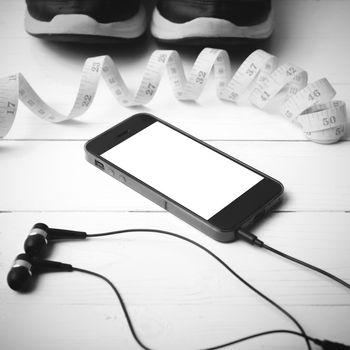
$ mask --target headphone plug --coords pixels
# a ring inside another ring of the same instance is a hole
[[[313,339],[313,342],[318,345],[322,347],[322,349],[327,350],[350,350],[350,346],[344,344],[333,342],[326,340]]]
[[[251,232],[240,229],[237,232],[239,238],[255,246],[262,247],[264,246],[264,242],[258,239],[257,236],[252,233]]]

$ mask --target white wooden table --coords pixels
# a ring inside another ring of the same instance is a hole
[[[294,315],[310,335],[350,344],[350,293],[344,288],[315,273],[241,242],[226,244],[215,242],[94,168],[84,160],[84,142],[134,113],[144,111],[152,113],[282,181],[286,190],[285,203],[253,230],[266,243],[327,270],[346,280],[350,281],[350,137],[335,145],[323,146],[305,140],[302,131],[277,115],[260,111],[249,106],[237,106],[217,100],[210,84],[196,103],[180,103],[174,97],[165,78],[161,90],[147,107],[126,109],[117,104],[105,85],[101,84],[92,108],[80,119],[56,125],[41,121],[21,104],[13,129],[0,144],[0,348],[4,350],[23,349],[139,349],[129,331],[120,306],[111,289],[99,279],[77,273],[61,273],[41,275],[32,293],[18,294],[9,289],[6,283],[6,275],[15,256],[23,250],[23,243],[34,222],[44,222],[51,226],[96,232],[141,227],[171,230],[198,241],[216,253],[235,270]],[[48,258],[92,270],[110,277],[123,294],[138,334],[145,344],[154,349],[198,349],[216,345],[261,331],[282,328],[296,330],[291,322],[232,277],[212,259],[196,248],[178,240],[154,234],[135,233],[86,241],[55,244]],[[49,104],[63,112],[68,112],[74,100],[83,63],[87,57],[109,53],[115,60],[129,86],[136,88],[150,54],[157,46],[150,37],[138,47],[68,45],[49,43],[30,37],[23,30],[24,0],[0,0],[0,77],[21,71]],[[313,81],[326,75],[338,92],[338,97],[350,104],[350,1],[334,0],[275,0],[277,25],[273,38],[264,48],[275,54],[284,62],[288,61],[307,69]],[[273,335],[237,345],[231,349],[305,349],[303,340],[290,335]],[[234,70],[253,48],[231,48],[230,54]],[[191,67],[199,48],[180,49],[187,70]]]

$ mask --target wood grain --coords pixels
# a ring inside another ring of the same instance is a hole
[[[153,348],[200,348],[264,330],[278,328],[292,329],[290,322],[232,277],[215,261],[197,248],[179,240],[155,234],[139,232],[79,242],[56,243],[51,252],[50,258],[71,263],[75,266],[86,268],[105,274],[117,285],[126,301],[140,336]],[[219,244],[167,213],[10,213],[0,215],[0,235],[2,242],[8,242],[6,251],[1,255],[1,276],[5,274],[15,251],[19,251],[28,229],[36,220],[44,221],[53,227],[58,226],[80,230],[82,226],[89,233],[139,226],[165,229],[169,228],[204,245],[216,253],[235,270],[258,288],[285,307],[314,333],[347,342],[347,321],[350,315],[350,294],[332,282],[298,266],[240,242],[229,244]],[[107,285],[91,277],[64,273],[40,276],[34,293],[19,295],[8,289],[2,277],[0,284],[2,316],[5,343],[16,348],[36,337],[38,327],[42,331],[38,348],[73,349],[83,346],[94,347],[102,337],[106,339],[104,348],[138,348],[131,340],[115,296]],[[345,279],[350,279],[350,264],[347,253],[350,248],[347,229],[350,223],[350,215],[346,213],[277,213],[256,228],[256,233],[268,244],[328,270]],[[304,348],[301,341],[288,336],[264,338],[264,345],[273,348],[288,340],[288,346],[293,349]],[[9,337],[14,326],[26,330],[20,338]],[[237,348],[245,349],[260,345],[261,341]],[[33,307],[36,311],[33,317]]]
[[[8,141],[2,143],[2,195],[0,199],[0,211],[60,211],[85,210],[89,211],[120,210],[158,210],[162,209],[95,168],[84,159],[84,141]],[[286,189],[285,203],[280,210],[293,211],[297,210],[314,211],[350,211],[350,187],[345,185],[350,177],[350,168],[348,162],[350,143],[344,142],[329,146],[321,146],[313,143],[295,142],[250,142],[217,141],[209,143],[215,146],[281,181]]]
[[[300,129],[278,115],[275,105],[262,112],[245,103],[236,105],[217,100],[211,80],[198,102],[184,103],[175,100],[165,77],[159,92],[149,105],[141,108],[127,109],[117,104],[104,84],[100,84],[94,103],[88,113],[76,120],[60,124],[51,124],[38,119],[21,104],[13,129],[0,144],[0,347],[5,350],[33,349],[138,349],[128,329],[119,304],[109,287],[99,280],[76,273],[48,274],[40,276],[32,293],[18,294],[10,290],[6,283],[6,274],[15,256],[23,250],[23,241],[34,222],[45,222],[51,226],[98,232],[127,228],[143,227],[170,230],[195,240],[215,252],[232,268],[293,314],[311,335],[349,344],[350,293],[324,277],[242,242],[223,244],[215,242],[94,168],[85,161],[83,145],[87,140],[134,113],[144,111],[152,113],[280,180],[286,188],[285,201],[272,215],[252,229],[263,241],[274,247],[327,270],[350,282],[350,197],[349,132],[343,142],[330,146],[317,145],[306,140]],[[106,274],[117,286],[124,297],[139,336],[151,349],[197,349],[216,345],[257,332],[277,328],[296,329],[289,321],[232,277],[212,259],[197,248],[172,238],[139,232],[131,234],[78,242],[57,243],[50,250],[49,258]],[[25,0],[0,0],[0,77],[21,71],[44,100],[62,112],[68,112],[75,98],[84,61],[88,57],[106,54],[111,55],[131,89],[136,89],[151,52],[161,47],[149,36],[138,46],[88,46],[51,43],[30,37],[23,29]],[[311,82],[326,76],[338,92],[337,97],[350,104],[350,66],[348,62],[350,51],[350,2],[342,0],[275,0],[276,30],[271,40],[258,46],[227,47],[234,71],[250,52],[259,47],[277,55],[281,62],[291,62],[307,70]],[[230,348],[235,349],[305,349],[305,343],[300,339],[286,334],[256,339]],[[179,49],[187,73],[201,49],[193,47]],[[154,5],[153,1],[144,1],[150,14]]]

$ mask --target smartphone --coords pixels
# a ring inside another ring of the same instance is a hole
[[[263,215],[280,200],[283,192],[283,185],[276,180],[185,132],[152,115],[141,113],[127,119],[89,141],[85,144],[86,159],[95,166],[189,224],[216,240],[223,242],[231,242],[237,238],[237,230],[247,227]]]

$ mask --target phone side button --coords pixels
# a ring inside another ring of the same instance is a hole
[[[107,168],[107,172],[110,176],[114,176],[115,174],[113,169],[109,168]]]
[[[121,175],[119,175],[119,181],[125,184],[126,184],[126,180],[125,176]]]

